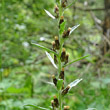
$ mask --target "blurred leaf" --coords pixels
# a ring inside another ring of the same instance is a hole
[[[57,82],[57,86],[58,90],[61,90],[63,83],[63,79],[59,79]]]
[[[72,27],[70,32],[69,35],[77,28],[81,25],[80,24]]]
[[[45,47],[35,43],[30,43],[44,50],[55,54],[56,56],[57,54],[57,53]]]
[[[48,16],[49,16],[53,19],[55,19],[55,17],[48,11],[44,9]]]
[[[72,61],[65,65],[63,66],[65,67],[71,64],[81,60],[85,58],[90,56],[91,55],[86,55],[86,56],[78,58],[78,59]]]
[[[42,110],[51,110],[46,108],[45,108],[34,105],[23,105],[25,106],[29,106]]]
[[[70,4],[65,8],[68,8],[74,4],[77,0],[75,0]]]
[[[53,58],[51,56],[48,52],[45,52],[47,56],[53,65],[56,69],[58,68],[54,62]]]
[[[66,21],[64,21],[64,22],[60,24],[60,35],[64,32],[65,26],[66,25]]]

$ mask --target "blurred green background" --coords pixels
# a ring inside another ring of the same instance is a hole
[[[45,12],[44,9],[48,10],[53,14],[55,4],[55,0],[0,0],[0,110],[37,110],[32,107],[27,107],[23,105],[28,104],[33,104],[44,107],[48,107],[51,106],[51,101],[53,97],[57,92],[55,88],[45,82],[52,82],[51,75],[56,73],[56,71],[46,56],[44,51],[30,44],[32,42],[38,43],[47,47],[52,48],[51,43],[54,37],[57,33],[56,21],[51,19]],[[65,11],[64,15],[68,22],[67,27],[71,27],[80,23],[80,27],[78,27],[65,43],[68,52],[70,56],[69,61],[80,57],[85,55],[90,54],[90,57],[73,64],[68,67],[65,72],[66,80],[66,84],[78,78],[83,78],[83,81],[77,86],[71,90],[69,95],[65,97],[64,102],[65,105],[68,105],[72,108],[69,110],[85,110],[89,108],[95,108],[98,110],[110,110],[110,51],[109,53],[110,42],[108,46],[110,36],[106,39],[106,29],[110,30],[110,18],[106,24],[106,18],[108,14],[104,7],[107,5],[103,2],[108,0],[78,0],[75,4]],[[72,0],[68,0],[68,4],[72,2]],[[110,3],[110,0],[107,1]],[[108,23],[108,27],[106,26]]]

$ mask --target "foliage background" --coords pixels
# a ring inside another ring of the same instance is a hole
[[[56,28],[56,21],[54,21],[45,14],[44,9],[45,9],[53,13],[53,9],[55,5],[55,0],[0,0],[0,110],[35,110],[35,108],[29,107],[24,107],[25,104],[33,104],[45,107],[51,106],[50,102],[57,91],[52,87],[45,82],[51,81],[51,75],[56,73],[56,71],[51,64],[43,51],[31,45],[31,42],[36,42],[49,48],[51,48],[51,43],[54,37],[57,33]],[[110,65],[109,55],[106,56],[107,61],[105,61],[99,66],[100,63],[101,47],[103,45],[102,40],[103,33],[102,28],[97,28],[98,26],[91,15],[91,12],[92,11],[85,11],[82,9],[90,8],[97,8],[104,7],[104,0],[90,0],[92,1],[86,0],[79,0],[69,9],[65,11],[65,16],[68,22],[67,27],[70,27],[77,24],[80,24],[80,27],[76,30],[74,32],[66,43],[67,47],[67,50],[70,55],[70,60],[78,58],[87,54],[92,55],[88,58],[79,62],[75,63],[67,68],[65,68],[69,71],[65,71],[67,84],[77,78],[83,78],[83,80],[78,86],[71,90],[69,96],[66,96],[64,101],[65,105],[71,106],[71,110],[85,110],[88,108],[95,108],[98,110],[110,110],[110,93],[109,95],[110,87]],[[97,17],[103,22],[105,14],[105,11],[96,11],[92,12]],[[79,6],[81,9],[78,9]],[[72,0],[68,1],[71,2]]]

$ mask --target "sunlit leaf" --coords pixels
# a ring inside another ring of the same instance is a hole
[[[67,86],[70,86],[70,89],[75,86],[81,81],[83,80],[81,79],[76,79],[76,80],[72,82]]]
[[[25,106],[29,106],[42,110],[51,110],[46,108],[45,108],[34,105],[33,105],[27,104],[29,105],[23,105]]]
[[[66,21],[64,21],[64,22],[60,24],[60,35],[64,32],[65,26],[66,25]]]
[[[72,27],[70,32],[69,35],[77,28],[81,25],[79,24],[77,25]]]
[[[50,54],[46,51],[45,52],[46,54],[49,59],[53,65],[56,69],[58,68],[54,62],[54,61]]]
[[[57,82],[57,87],[59,91],[62,87],[63,83],[63,79],[59,79]]]
[[[44,9],[48,16],[52,18],[53,19],[55,19],[55,17],[48,11]]]
[[[57,54],[57,53],[45,47],[35,43],[30,43],[44,50],[55,54],[56,56]]]
[[[78,58],[78,59],[72,61],[65,65],[63,66],[65,67],[71,64],[81,60],[85,58],[90,56],[91,55],[86,55],[86,56]]]

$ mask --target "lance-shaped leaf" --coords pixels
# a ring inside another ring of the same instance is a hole
[[[77,0],[73,0],[73,2],[66,7],[66,9],[73,5]]]
[[[55,19],[55,17],[48,11],[44,9],[48,16],[52,18],[53,19]]]
[[[57,55],[57,53],[45,47],[35,43],[30,43],[38,47],[39,48],[40,48],[44,50],[52,53],[56,55]]]
[[[45,108],[34,105],[28,104],[29,105],[25,105],[23,106],[28,106],[36,108],[40,110],[50,110],[50,109]]]
[[[64,21],[64,22],[60,24],[60,35],[64,32],[65,26],[66,25],[66,21]]]
[[[76,25],[72,27],[70,32],[69,35],[77,28],[81,25],[79,24],[77,25]]]
[[[57,69],[57,68],[56,64],[55,64],[53,59],[50,54],[46,51],[45,52],[46,54],[49,59],[55,68]]]
[[[77,85],[81,80],[82,82],[82,79],[76,79],[76,80],[72,82],[68,85],[70,88],[69,90],[73,87]]]
[[[61,90],[63,83],[63,79],[59,79],[57,82],[57,89],[60,90]]]
[[[91,55],[86,55],[86,56],[78,58],[79,59],[74,60],[63,66],[64,67],[65,67],[71,64],[81,60],[85,58],[90,56]]]

